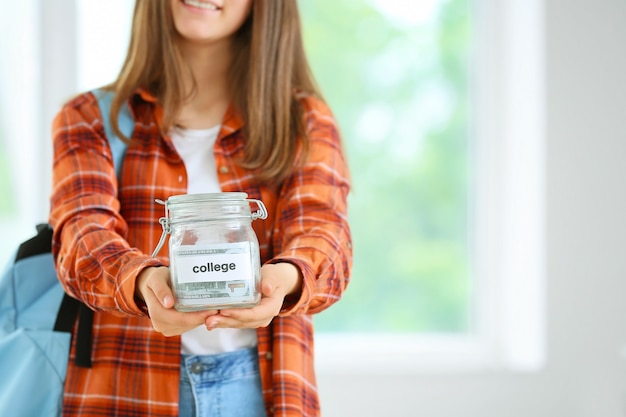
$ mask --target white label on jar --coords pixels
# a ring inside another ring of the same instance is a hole
[[[217,245],[182,245],[175,252],[175,258],[178,283],[208,282],[238,280],[249,280],[253,278],[251,265],[250,244],[245,242],[229,243]]]

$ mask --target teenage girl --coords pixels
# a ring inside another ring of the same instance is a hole
[[[347,214],[349,177],[336,122],[315,85],[304,53],[296,0],[136,0],[127,58],[115,82],[106,88],[115,93],[110,118],[118,135],[117,117],[123,104],[128,104],[135,122],[118,183],[97,101],[91,92],[85,92],[64,105],[53,123],[54,156],[50,222],[54,230],[54,252],[59,278],[67,292],[94,309],[92,368],[81,368],[70,361],[63,403],[64,416],[318,416],[320,412],[313,363],[313,326],[311,317],[340,299],[349,279],[352,253]],[[168,255],[166,246],[155,258],[150,255],[160,236],[162,208],[154,200],[166,200],[174,194],[242,191],[265,204],[270,217],[253,223],[261,250],[261,302],[253,308],[182,313],[174,309],[174,295],[169,285]]]

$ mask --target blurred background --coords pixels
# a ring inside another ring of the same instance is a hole
[[[307,52],[319,85],[338,119],[353,177],[350,212],[355,254],[352,281],[342,301],[315,317],[319,384],[324,416],[559,417],[609,417],[626,415],[626,193],[626,81],[626,3],[622,0],[299,0]],[[51,166],[50,123],[62,103],[74,94],[111,82],[120,68],[129,36],[133,0],[24,0],[0,4],[0,226],[6,237],[0,241],[0,263],[7,263],[17,242],[32,235],[35,223],[47,221]]]

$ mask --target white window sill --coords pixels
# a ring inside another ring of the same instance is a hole
[[[316,335],[315,350],[317,372],[321,375],[405,375],[428,374],[513,372],[530,373],[543,370],[544,358],[531,355],[523,357],[523,352],[516,351],[516,356],[511,356],[511,351],[505,347],[496,345],[485,338],[467,335],[423,335],[401,334],[333,334],[324,333]]]
[[[479,370],[488,366],[486,348],[475,338],[463,336],[431,335],[425,336],[393,334],[317,334],[315,344],[316,366],[317,372],[321,374],[399,374],[429,372],[450,372]]]

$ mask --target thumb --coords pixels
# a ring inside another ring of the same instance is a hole
[[[266,279],[262,281],[261,286],[261,291],[263,296],[269,297],[272,295],[275,289],[275,285],[267,279]]]
[[[149,287],[157,298],[164,308],[172,308],[174,305],[174,299],[172,291],[170,287],[164,282],[160,280],[155,280]]]
[[[146,288],[141,292],[148,293],[144,295],[150,297],[154,296],[163,307],[168,309],[174,307],[174,297],[171,289],[168,284],[169,278],[169,268],[163,267],[148,268],[141,273],[139,278],[140,282],[143,282],[143,285],[139,284],[139,288]]]

